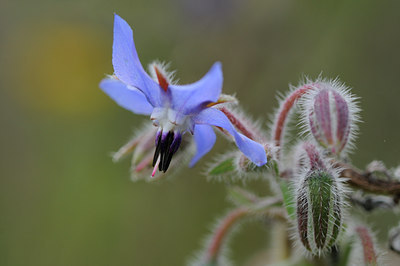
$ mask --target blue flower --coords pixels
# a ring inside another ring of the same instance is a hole
[[[238,147],[252,162],[259,166],[264,165],[267,161],[266,153],[262,145],[237,132],[225,114],[216,108],[212,107],[218,100],[221,93],[223,82],[221,63],[215,63],[204,77],[195,83],[186,85],[177,85],[172,83],[170,78],[159,64],[150,64],[150,71],[154,75],[153,79],[147,74],[140,62],[135,47],[132,29],[121,17],[115,14],[114,25],[114,36],[112,62],[114,69],[114,75],[102,80],[99,87],[122,107],[137,114],[149,115],[154,125],[159,128],[155,139],[156,147],[153,162],[153,176],[157,168],[164,173],[168,168],[173,155],[179,148],[183,134],[190,132],[194,137],[196,145],[196,153],[191,161],[190,166],[194,165],[198,160],[211,150],[215,142],[216,138],[212,125],[223,128],[233,136]]]

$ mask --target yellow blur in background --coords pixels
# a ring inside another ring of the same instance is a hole
[[[183,265],[198,248],[214,220],[230,206],[225,199],[225,184],[207,181],[201,174],[207,162],[224,149],[225,140],[219,138],[216,148],[192,169],[185,169],[180,175],[157,184],[133,183],[129,180],[129,159],[119,164],[113,164],[109,155],[125,142],[147,117],[136,116],[120,108],[97,87],[104,74],[112,74],[111,54],[113,14],[118,12],[134,29],[136,46],[143,65],[157,59],[169,62],[182,83],[192,82],[200,78],[216,60],[222,61],[224,72],[224,92],[237,95],[247,111],[267,123],[271,112],[277,107],[276,94],[287,90],[289,83],[296,84],[305,75],[315,79],[320,74],[332,78],[338,77],[352,87],[361,100],[363,122],[357,144],[358,149],[352,156],[353,162],[361,168],[374,159],[381,159],[390,167],[400,164],[400,115],[399,108],[400,32],[399,1],[303,1],[209,0],[133,1],[1,0],[0,5],[0,171],[0,265],[140,265]],[[268,248],[268,226],[251,224],[235,237],[233,245],[233,259],[241,266],[254,254]],[[369,218],[380,239],[385,239],[387,230],[399,220],[398,215],[381,212]],[[398,265],[400,259],[389,252],[389,264]],[[262,194],[264,187],[258,187],[258,193]]]
[[[10,77],[13,87],[22,89],[15,91],[15,98],[23,105],[40,112],[53,112],[60,115],[73,115],[92,114],[105,106],[105,99],[98,92],[94,84],[98,83],[99,73],[102,73],[100,67],[108,68],[102,59],[107,48],[106,43],[93,28],[73,22],[42,22],[37,24],[33,22],[17,30],[14,34],[10,34],[10,39],[6,41],[4,49],[7,53],[6,58],[12,69],[18,69],[10,73]]]

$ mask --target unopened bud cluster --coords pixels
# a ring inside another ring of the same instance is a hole
[[[335,243],[341,230],[342,218],[342,195],[343,193],[340,181],[338,180],[336,171],[327,166],[320,156],[313,144],[305,143],[304,148],[309,159],[309,166],[303,172],[297,185],[296,197],[297,213],[297,233],[304,248],[314,255],[320,255],[331,248]]]
[[[318,144],[320,146],[333,155],[340,156],[349,148],[351,148],[355,135],[357,129],[355,123],[359,120],[358,115],[359,109],[355,101],[357,99],[349,93],[349,89],[337,81],[317,81],[309,85],[314,88],[303,98],[303,116],[304,128],[307,133],[313,137]]]

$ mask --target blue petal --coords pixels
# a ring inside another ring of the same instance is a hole
[[[114,23],[114,36],[112,60],[115,74],[121,81],[129,85],[137,88],[144,93],[150,103],[154,106],[160,106],[160,87],[145,71],[139,60],[134,43],[132,30],[128,24],[122,18],[115,14]]]
[[[194,131],[194,136],[196,144],[196,153],[194,157],[192,159],[189,166],[192,167],[196,164],[199,159],[200,159],[211,150],[214,145],[216,140],[216,136],[212,127],[208,125],[196,125]]]
[[[194,117],[194,121],[197,128],[197,124],[205,124],[217,126],[223,128],[229,132],[234,138],[238,147],[246,157],[247,157],[254,163],[259,166],[266,164],[267,160],[266,153],[263,146],[256,142],[237,132],[230,122],[228,118],[219,110],[212,108],[207,108]]]
[[[205,104],[217,101],[221,93],[223,82],[223,78],[221,62],[215,63],[204,77],[198,81],[192,84],[184,85],[170,85],[169,88],[171,91],[173,108],[177,111],[184,114],[192,114],[198,112],[203,108]]]
[[[124,83],[118,80],[111,78],[107,78],[102,80],[99,86],[105,93],[109,96],[119,105],[124,108],[137,114],[142,114],[147,115],[152,113],[153,107],[147,100],[144,94],[140,91],[133,87],[125,85]]]

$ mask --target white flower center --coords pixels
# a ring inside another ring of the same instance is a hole
[[[150,117],[153,121],[154,125],[160,127],[164,132],[171,131],[175,131],[179,132],[183,134],[187,131],[191,132],[193,135],[194,124],[191,118],[191,116],[185,115],[170,108],[166,107],[155,107]]]

